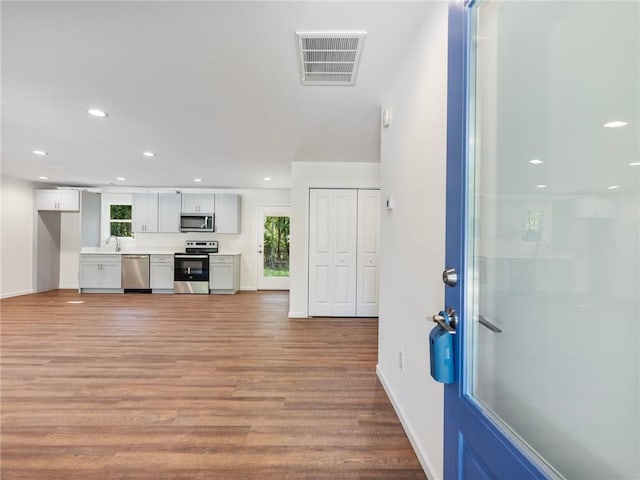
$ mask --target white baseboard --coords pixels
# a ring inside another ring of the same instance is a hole
[[[291,310],[288,314],[288,318],[309,318],[307,314],[304,312],[291,312]]]
[[[437,475],[433,464],[427,456],[426,457],[425,451],[414,432],[402,408],[399,404],[380,367],[376,364],[376,373],[387,395],[390,400],[395,411],[399,418],[405,432],[426,475],[429,480],[441,480],[441,478]]]
[[[23,295],[32,294],[33,290],[32,289],[28,289],[28,290],[19,291],[1,294],[0,299],[2,299],[19,296]]]

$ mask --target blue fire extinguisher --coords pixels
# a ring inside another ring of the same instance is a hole
[[[456,322],[456,316],[452,308],[447,311],[442,311],[432,317],[433,321],[438,324],[432,330],[429,335],[430,349],[430,364],[431,376],[437,381],[446,384],[454,383],[455,379],[454,356],[454,338]]]

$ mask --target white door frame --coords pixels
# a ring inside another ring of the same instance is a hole
[[[266,216],[289,216],[291,219],[291,207],[286,205],[261,205],[257,207],[256,225],[257,253],[257,290],[289,290],[289,277],[264,277],[264,261],[263,250],[264,220]]]

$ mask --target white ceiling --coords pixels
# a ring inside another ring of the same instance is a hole
[[[379,162],[379,103],[405,58],[405,52],[429,13],[430,4],[421,2],[2,2],[2,174],[37,181],[39,176],[48,176],[50,183],[99,186],[112,183],[133,186],[166,187],[289,187],[291,161]],[[356,86],[301,86],[299,77],[295,35],[296,30],[367,30]],[[99,119],[86,114],[91,106],[109,112],[109,118]],[[141,156],[146,149],[158,153],[152,160]],[[37,148],[51,153],[44,158],[32,154]],[[193,182],[195,176],[204,179],[199,185]]]

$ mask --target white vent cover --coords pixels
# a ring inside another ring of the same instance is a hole
[[[352,31],[350,32],[296,32],[298,46],[301,81],[303,85],[354,85],[363,43],[366,31]]]

